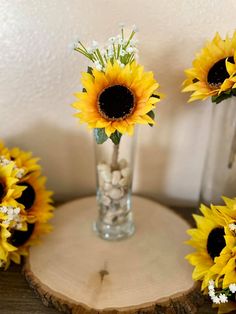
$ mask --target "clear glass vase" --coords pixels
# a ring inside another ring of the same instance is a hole
[[[94,225],[95,232],[102,238],[108,240],[117,240],[126,238],[132,235],[135,230],[131,206],[132,183],[134,158],[135,142],[135,136],[122,136],[120,143],[116,146],[109,138],[104,144],[98,144],[95,142],[96,170],[97,184],[97,193],[98,217]]]
[[[210,135],[208,145],[208,149],[204,167],[200,197],[200,202],[206,204],[223,204],[222,196],[231,197],[236,197],[236,162],[235,158],[236,148],[236,98],[232,97],[217,104],[213,104],[213,111]]]

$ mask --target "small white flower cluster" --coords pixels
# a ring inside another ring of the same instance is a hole
[[[25,175],[25,170],[23,168],[19,168],[15,165],[13,166],[14,170],[17,170],[16,176],[19,180],[20,179]],[[6,158],[4,157],[6,156],[0,156],[0,165],[5,166],[11,163],[12,161]]]
[[[208,293],[213,303],[217,304],[226,303],[228,302],[228,296],[226,295],[231,295],[232,292],[234,294],[236,291],[236,284],[234,283],[229,285],[229,288],[219,292],[215,291],[215,285],[214,280],[210,280],[208,286]]]
[[[129,63],[133,62],[137,56],[138,51],[136,47],[137,41],[134,37],[135,33],[138,31],[136,26],[134,24],[130,36],[125,40],[124,33],[124,24],[120,24],[121,29],[121,33],[115,37],[110,37],[104,48],[100,49],[97,41],[93,40],[91,47],[87,48],[79,41],[75,45],[74,49],[82,54],[91,60],[94,64],[96,69],[103,72],[108,61],[114,62],[114,60],[117,60],[118,64],[122,67]]]
[[[10,226],[18,230],[22,229],[22,218],[20,214],[21,210],[19,207],[9,206],[0,206],[0,212],[6,215],[7,217],[6,219],[2,221],[2,224],[6,225],[8,227]]]
[[[234,283],[229,285],[229,290],[233,293],[235,293],[236,291],[236,284]]]
[[[228,225],[229,229],[234,232],[236,232],[236,224],[234,223],[232,223]]]
[[[226,294],[222,293],[216,293],[215,289],[215,285],[213,280],[210,280],[209,282],[208,289],[209,293],[208,293],[213,303],[217,304],[226,303],[228,302],[228,296],[227,298]]]

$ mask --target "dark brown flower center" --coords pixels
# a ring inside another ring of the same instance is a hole
[[[207,242],[207,249],[208,253],[214,261],[215,256],[216,257],[219,256],[223,248],[225,247],[226,243],[224,238],[225,232],[224,233],[224,228],[214,228],[209,234]]]
[[[125,118],[131,115],[135,107],[135,98],[131,90],[128,88],[122,85],[115,85],[107,88],[102,91],[98,98],[98,109],[100,113],[105,119],[112,120],[120,120]]]
[[[23,191],[21,196],[17,199],[17,202],[24,205],[26,210],[28,210],[33,206],[36,196],[35,191],[32,186],[28,183],[24,182],[17,184],[21,186],[26,186],[27,188]]]
[[[0,183],[0,201],[1,203],[6,193],[5,189],[5,185],[1,182]]]
[[[23,245],[28,241],[32,234],[34,230],[35,226],[35,224],[31,224],[27,223],[28,227],[27,231],[13,230],[12,229],[12,234],[9,240],[9,241],[13,246],[18,247],[22,246]]]
[[[225,79],[229,77],[225,64],[227,58],[222,58],[224,59],[222,59],[215,63],[209,71],[208,73],[207,80],[210,86],[217,88],[223,83]],[[231,55],[228,59],[229,62],[234,63],[234,59]]]

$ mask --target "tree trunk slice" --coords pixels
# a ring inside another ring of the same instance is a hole
[[[128,239],[115,242],[111,242],[100,239],[92,230],[92,222],[96,220],[97,213],[95,197],[84,198],[67,203],[58,208],[53,222],[54,231],[45,238],[42,245],[32,247],[24,268],[24,272],[29,283],[38,293],[46,305],[52,304],[60,310],[67,313],[135,313],[139,312],[164,313],[196,313],[198,306],[202,303],[203,298],[196,283],[191,280],[192,268],[183,257],[191,250],[184,242],[187,238],[186,231],[189,227],[188,223],[169,209],[157,203],[134,195],[133,200],[133,208],[136,231],[134,235]]]

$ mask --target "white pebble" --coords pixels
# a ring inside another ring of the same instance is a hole
[[[117,185],[119,182],[121,178],[121,174],[120,171],[113,171],[112,174],[112,185]]]
[[[129,178],[127,177],[123,177],[119,182],[119,186],[124,187],[128,187],[129,183]]]
[[[119,164],[119,168],[122,169],[127,167],[128,165],[128,163],[126,159],[122,159],[117,163]]]
[[[106,182],[111,182],[111,173],[109,169],[109,171],[107,170],[100,172],[101,178]]]
[[[127,205],[127,196],[124,196],[122,199],[121,198],[119,203],[121,207],[122,207],[124,211],[127,211],[128,210]]]
[[[98,171],[110,171],[110,167],[106,164],[105,163],[101,163],[97,165],[97,167]]]
[[[109,183],[107,182],[106,183],[105,182],[103,187],[104,191],[110,191],[112,187],[113,186]]]
[[[104,222],[108,224],[112,224],[114,222],[116,215],[115,214],[108,211],[105,216],[103,220],[104,220]]]
[[[112,199],[116,200],[120,199],[123,195],[123,190],[117,188],[113,188],[113,190],[112,188],[110,192],[109,190],[109,195]]]
[[[105,196],[103,196],[102,201],[103,205],[108,206],[110,205],[111,201],[111,199],[109,197]]]
[[[116,211],[116,214],[119,216],[123,216],[125,213],[124,209],[120,208]]]
[[[128,177],[130,174],[130,169],[131,168],[127,167],[121,170],[122,177],[123,176],[124,177]]]

